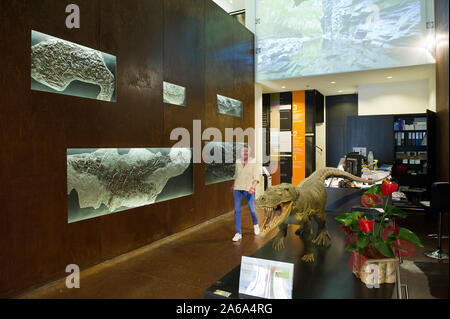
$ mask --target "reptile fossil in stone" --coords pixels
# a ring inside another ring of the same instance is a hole
[[[97,97],[98,100],[111,101],[115,88],[115,77],[107,67],[100,52],[89,48],[85,47],[61,39],[53,38],[32,46],[31,51],[31,77],[37,81],[59,92],[64,91],[70,83],[76,80],[100,86],[100,92]]]
[[[80,208],[92,207],[97,210],[102,204],[106,206],[109,212],[113,212],[122,207],[132,208],[154,203],[157,197],[171,178],[181,175],[191,164],[191,149],[185,148],[172,148],[168,154],[164,155],[151,149],[139,148],[131,148],[127,154],[119,154],[118,149],[98,149],[93,152],[67,155],[67,195],[71,194],[72,188],[78,192]]]
[[[325,246],[327,243],[327,238],[331,238],[326,226],[326,221],[325,208],[327,196],[326,188],[324,182],[327,178],[334,177],[339,177],[365,183],[372,183],[377,181],[369,181],[358,177],[344,171],[333,168],[323,168],[316,171],[303,181],[297,187],[291,184],[285,183],[269,187],[256,201],[256,208],[265,210],[265,219],[261,227],[260,235],[264,237],[273,231],[278,227],[279,231],[273,243],[274,250],[279,250],[284,248],[284,243],[287,232],[288,224],[299,224],[305,247],[305,252],[301,260],[307,262],[314,262],[313,243],[319,246]],[[312,218],[318,224],[318,232],[314,239],[312,237]]]

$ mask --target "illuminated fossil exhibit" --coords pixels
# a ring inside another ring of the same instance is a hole
[[[32,30],[32,44],[35,43],[31,48],[31,89],[52,92],[58,92],[64,94],[84,97],[107,101],[114,101],[115,83],[115,71],[116,57],[67,41],[53,37]]]
[[[242,117],[242,110],[243,104],[241,101],[227,97],[220,95],[217,94],[217,102],[218,112],[222,114],[231,115],[233,116]]]
[[[163,82],[163,99],[164,103],[175,104],[173,105],[185,106],[186,104],[186,90],[184,87],[170,83],[166,82]]]
[[[191,194],[193,193],[191,154],[191,149],[186,148],[158,149],[132,148],[134,149],[68,149],[67,154],[67,193],[69,197],[69,222],[90,218],[114,212],[150,204],[163,200]],[[182,175],[186,172],[187,176],[179,180],[165,193],[164,198],[160,196],[169,181]],[[76,197],[78,201],[74,203]]]
[[[243,143],[219,142],[206,142],[204,151],[205,155],[206,168],[205,181],[206,185],[230,180],[234,179],[236,159],[239,157]]]

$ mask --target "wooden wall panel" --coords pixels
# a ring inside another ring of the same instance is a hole
[[[449,0],[435,0],[435,13],[436,35],[436,97],[437,127],[436,133],[437,137],[436,157],[437,161],[436,166],[436,181],[449,181]]]
[[[179,198],[74,223],[67,224],[66,163],[66,148],[133,147],[168,147],[174,144],[169,139],[170,130],[181,125],[192,132],[192,119],[202,120],[203,129],[210,126],[217,127],[223,131],[227,127],[254,127],[254,112],[253,35],[210,0],[194,0],[196,4],[181,0],[108,0],[77,0],[81,13],[81,29],[69,29],[65,27],[65,2],[52,0],[30,1],[0,1],[0,51],[2,55],[0,62],[0,95],[2,99],[0,110],[0,199],[2,203],[0,214],[0,296],[9,296],[29,288],[64,276],[66,264],[74,263],[84,268],[187,228],[233,209],[233,201],[229,182],[205,186],[204,164],[194,164],[194,194]],[[117,56],[117,103],[111,103],[95,100],[30,90],[30,62],[31,29]],[[163,80],[187,87],[187,105],[184,109],[162,103],[162,84]],[[244,101],[244,118],[238,118],[217,114],[216,93]]]
[[[236,92],[234,83],[235,67],[233,44],[233,31],[236,21],[233,19],[225,19],[228,15],[225,11],[217,9],[219,8],[213,1],[207,1],[205,9],[205,43],[206,47],[205,58],[205,120],[202,124],[203,128],[216,127],[222,131],[223,137],[225,132],[224,129],[228,127],[234,127],[235,117],[229,115],[219,114],[217,111],[217,101],[216,94],[238,99],[235,95]]]

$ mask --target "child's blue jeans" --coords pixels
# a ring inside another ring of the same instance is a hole
[[[234,193],[235,218],[235,225],[236,231],[237,233],[242,234],[241,229],[241,205],[242,197],[245,196],[245,199],[246,198],[251,215],[253,223],[253,225],[258,225],[258,220],[256,211],[255,206],[255,193],[251,194],[250,195],[248,191],[240,190],[235,190]]]

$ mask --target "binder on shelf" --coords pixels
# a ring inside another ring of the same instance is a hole
[[[423,137],[421,144],[423,146],[427,146],[427,134],[428,133],[424,132]]]

